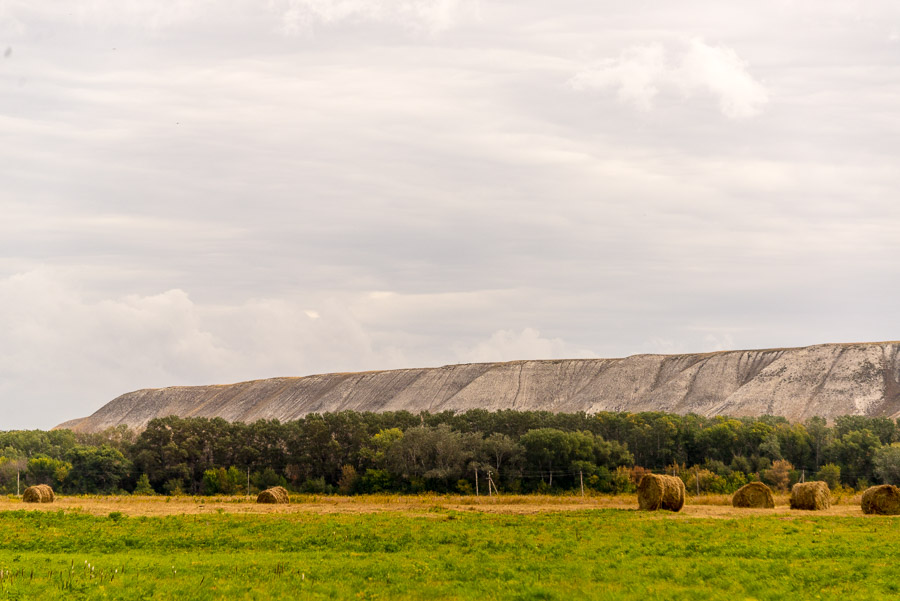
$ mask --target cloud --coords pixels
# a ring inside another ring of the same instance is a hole
[[[6,403],[16,403],[21,409],[4,417],[0,429],[38,425],[43,428],[93,411],[117,395],[137,388],[187,384],[222,383],[255,378],[332,371],[344,363],[351,370],[381,365],[369,335],[340,302],[326,303],[316,311],[285,299],[254,299],[229,305],[195,302],[184,290],[174,289],[157,294],[96,299],[53,270],[41,269],[0,279],[0,395]]]
[[[82,26],[110,29],[128,27],[151,31],[159,31],[198,22],[211,14],[222,14],[221,4],[210,0],[168,0],[120,2],[113,0],[90,0],[52,1],[35,3],[24,0],[3,0],[0,4],[0,30],[11,29],[21,35],[27,31],[42,28],[38,25],[41,21],[70,22]]]
[[[669,68],[666,63],[666,52],[661,45],[631,47],[625,50],[619,58],[604,60],[595,67],[578,73],[570,82],[573,88],[577,90],[605,89],[610,88],[616,89],[619,100],[633,105],[642,110],[650,110],[659,91],[659,87],[664,84]]]
[[[282,30],[288,34],[309,33],[315,26],[322,25],[328,26],[344,22],[365,22],[398,24],[414,31],[435,34],[452,28],[464,21],[478,17],[478,0],[286,0],[282,15]]]
[[[759,114],[768,100],[767,90],[748,73],[746,63],[740,59],[734,51],[728,48],[710,46],[697,38],[690,42],[690,48],[683,58],[679,69],[678,78],[688,97],[698,90],[708,92],[718,99],[722,113],[730,118],[737,119],[751,117]]]
[[[737,348],[733,336],[728,333],[717,334],[709,333],[704,338],[704,344],[702,350],[707,352],[711,352],[733,350]]]
[[[480,342],[473,347],[457,352],[461,362],[497,362],[530,359],[586,358],[597,357],[594,353],[586,349],[575,348],[559,338],[544,338],[536,328],[525,328],[519,331],[509,330],[501,330],[496,332],[488,339]]]
[[[90,413],[118,395],[138,388],[225,383],[267,377],[439,365],[460,362],[593,356],[589,351],[568,345],[561,339],[541,336],[537,329],[501,330],[478,343],[486,328],[483,324],[466,327],[447,319],[455,312],[467,311],[473,319],[496,314],[496,305],[509,299],[509,294],[417,295],[378,292],[249,299],[231,303],[197,301],[181,288],[154,294],[98,298],[60,269],[40,268],[0,279],[0,398],[22,408],[2,418],[0,429],[32,426],[47,427]]]
[[[42,22],[71,23],[83,27],[111,31],[124,28],[155,33],[161,33],[180,28],[197,31],[229,28],[244,24],[234,30],[247,35],[258,21],[287,35],[311,33],[316,27],[328,27],[349,23],[398,25],[413,32],[431,35],[446,31],[466,22],[478,21],[480,8],[478,0],[270,0],[266,2],[239,0],[223,3],[210,0],[168,0],[124,2],[113,0],[73,0],[66,2],[35,3],[24,0],[1,0],[0,5],[0,33],[19,36],[30,30],[39,29]]]
[[[578,91],[614,90],[620,101],[645,111],[652,109],[658,97],[664,95],[671,101],[678,92],[684,99],[704,95],[714,97],[718,102],[721,113],[731,119],[742,119],[759,115],[768,101],[767,89],[749,73],[747,64],[732,49],[722,46],[711,46],[696,37],[688,43],[686,48],[667,49],[659,44],[629,47],[617,58],[604,60],[595,66],[581,71],[570,80],[571,87]]]

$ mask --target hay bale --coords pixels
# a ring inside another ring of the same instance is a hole
[[[23,501],[30,503],[49,503],[55,501],[55,495],[51,487],[47,485],[41,484],[26,488],[23,494]]]
[[[866,514],[895,515],[900,515],[900,489],[892,485],[880,485],[868,488],[862,495],[861,504],[862,511]]]
[[[267,489],[260,492],[257,497],[257,504],[278,504],[278,498],[272,491]]]
[[[40,490],[35,486],[30,486],[25,489],[22,497],[24,502],[29,503],[38,503],[42,502],[42,495]]]
[[[790,499],[790,509],[813,510],[821,510],[829,508],[831,503],[831,494],[827,483],[820,481],[812,481],[814,482],[797,483],[792,487]]]
[[[37,486],[42,490],[42,494],[44,499],[42,502],[55,502],[55,494],[53,490],[49,485],[42,484]]]
[[[257,498],[257,503],[268,504],[289,504],[289,495],[287,490],[279,485],[260,492]]]
[[[640,509],[649,511],[663,509],[675,512],[680,511],[684,504],[685,494],[685,489],[683,481],[679,477],[663,475],[645,474],[638,485],[638,500]]]
[[[773,493],[770,488],[761,482],[751,482],[737,490],[734,494],[732,500],[733,507],[740,508],[775,508]]]

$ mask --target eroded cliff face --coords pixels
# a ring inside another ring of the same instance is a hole
[[[227,420],[250,422],[260,419],[292,420],[313,412],[407,410],[411,412],[478,409],[548,410],[557,412],[648,411],[740,416],[779,415],[798,422],[814,415],[829,418],[847,414],[900,416],[900,342],[818,345],[804,348],[722,352],[684,355],[638,355],[621,359],[558,360],[452,365],[443,367],[355,373],[328,374],[294,378],[278,378],[223,385],[138,390],[116,398],[89,417],[60,425],[82,431],[97,431],[122,424],[141,429],[151,419],[174,414],[183,417],[221,417]]]

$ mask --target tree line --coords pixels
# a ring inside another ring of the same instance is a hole
[[[830,424],[818,417],[796,424],[779,417],[734,418],[660,413],[570,413],[471,410],[457,413],[345,412],[312,414],[295,421],[262,420],[248,424],[221,419],[165,417],[152,420],[139,432],[122,426],[92,435],[65,430],[0,432],[0,491],[10,495],[30,484],[44,483],[68,494],[122,493],[153,494],[243,494],[279,484],[297,492],[354,494],[388,492],[520,493],[583,490],[613,493],[632,491],[643,472],[679,474],[691,492],[730,493],[749,481],[761,480],[783,490],[801,479],[823,479],[833,487],[865,488],[873,483],[900,483],[900,424],[884,417],[844,416]]]

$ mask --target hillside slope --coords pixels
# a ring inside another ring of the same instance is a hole
[[[98,431],[121,424],[141,428],[151,419],[173,414],[185,417],[221,417],[231,421],[251,421],[262,419],[292,420],[313,412],[409,410],[413,412],[450,410],[485,409],[549,410],[554,412],[661,411],[685,414],[751,416],[771,413],[796,421],[819,415],[828,418],[846,414],[900,416],[900,342],[879,343],[827,344],[801,348],[739,351],[678,355],[638,355],[620,359],[582,359],[451,365],[442,367],[275,378],[234,384],[137,390],[117,397],[91,416],[60,425],[81,431]]]

